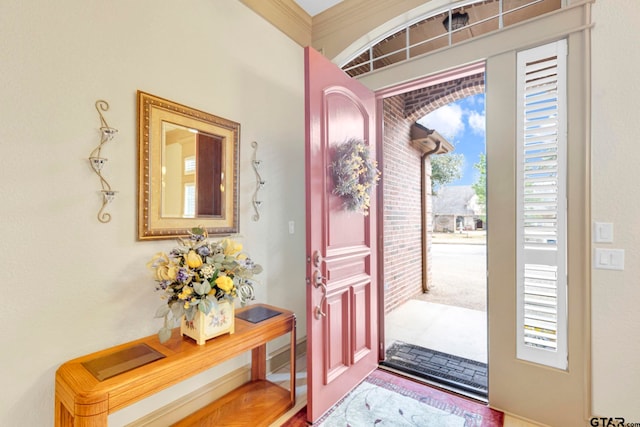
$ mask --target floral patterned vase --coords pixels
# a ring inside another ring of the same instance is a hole
[[[203,345],[207,340],[227,333],[232,334],[234,333],[235,320],[234,315],[234,303],[225,300],[218,302],[217,307],[212,308],[209,314],[205,314],[200,311],[197,312],[192,321],[187,321],[184,315],[182,319],[180,330],[181,335],[190,337],[197,341],[197,345]]]

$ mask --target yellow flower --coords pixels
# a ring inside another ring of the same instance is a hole
[[[163,253],[157,253],[147,265],[147,267],[151,268],[155,268],[154,273],[156,281],[175,281],[179,267],[169,259],[167,255]]]
[[[192,288],[185,286],[182,291],[178,296],[179,299],[185,300],[189,297],[188,296],[192,294],[193,292]]]
[[[187,265],[191,268],[197,268],[201,266],[202,266],[203,262],[201,256],[197,254],[194,250],[190,250],[187,255],[186,257],[186,261]]]
[[[228,239],[224,239],[222,244],[224,248],[224,254],[227,255],[234,255],[242,251],[243,247],[241,243],[239,243],[227,238]]]
[[[232,290],[234,286],[233,281],[230,277],[226,276],[220,276],[215,280],[215,284],[222,290],[226,293],[228,293]]]

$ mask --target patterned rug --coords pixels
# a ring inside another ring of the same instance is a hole
[[[436,389],[381,370],[376,370],[316,423],[313,427],[361,427],[370,426],[381,427],[385,426],[394,427],[410,426],[431,427],[491,427],[503,425],[503,414],[479,403],[448,393]],[[305,408],[283,426],[301,426],[300,422],[304,417]]]

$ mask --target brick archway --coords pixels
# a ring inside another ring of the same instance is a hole
[[[470,76],[467,76],[409,92],[404,95],[405,99],[405,103],[404,112],[406,120],[414,122],[431,112],[441,107],[469,96],[484,93],[485,89],[485,73],[481,72]]]

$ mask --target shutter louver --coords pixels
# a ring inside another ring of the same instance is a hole
[[[517,356],[521,359],[562,369],[567,368],[566,272],[566,42],[564,40],[518,53],[518,135],[517,158],[518,167],[517,210],[517,241],[518,333]]]

